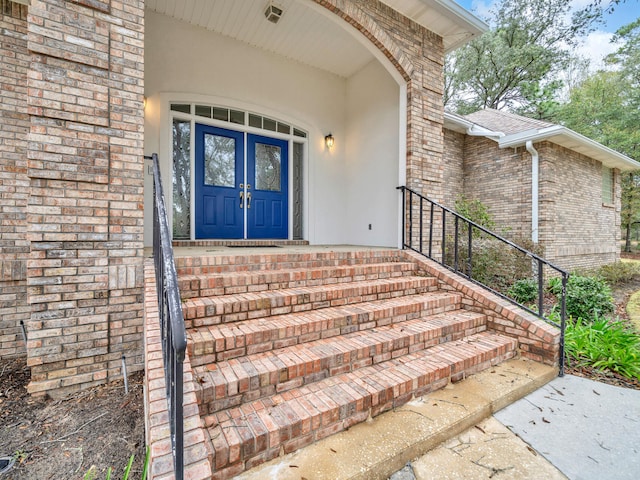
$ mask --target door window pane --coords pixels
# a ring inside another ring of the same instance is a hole
[[[190,143],[191,125],[190,121],[183,121],[174,119],[173,124],[173,239],[190,239]]]
[[[235,139],[218,135],[209,134],[205,134],[204,143],[204,154],[205,184],[210,186],[235,187],[235,152],[236,150]]]
[[[255,186],[256,190],[281,191],[281,148],[277,146],[256,143],[255,150]]]

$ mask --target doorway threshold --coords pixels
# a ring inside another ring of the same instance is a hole
[[[304,246],[309,245],[309,241],[303,240],[262,239],[232,240],[224,239],[203,239],[199,240],[174,240],[172,243],[174,247],[222,247],[220,246],[235,248],[273,247],[300,246]]]

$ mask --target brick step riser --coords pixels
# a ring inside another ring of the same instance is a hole
[[[175,264],[178,275],[198,275],[217,274],[233,272],[243,272],[290,269],[310,270],[325,267],[334,267],[405,261],[400,252],[396,250],[383,251],[345,252],[268,254],[220,256],[176,257]]]
[[[178,282],[182,299],[260,292],[301,287],[307,287],[394,278],[415,274],[416,269],[414,264],[403,262],[319,269],[305,269],[282,271],[257,272],[249,274],[236,273],[232,274],[188,275],[179,276]]]
[[[247,359],[246,363],[239,359],[230,363],[217,364],[214,371],[199,370],[193,373],[200,378],[200,389],[196,394],[200,408],[201,415],[210,414],[292,389],[301,387],[329,377],[353,371],[360,368],[385,362],[395,358],[447,342],[459,340],[486,330],[486,320],[484,316],[480,315],[463,319],[448,325],[436,325],[420,330],[418,325],[400,324],[393,330],[371,334],[374,339],[364,345],[353,346],[348,350],[316,342],[312,343],[302,351],[297,350],[291,355],[283,357],[274,352],[274,357],[269,357],[271,368],[260,367],[260,372],[252,363],[256,357]],[[263,357],[258,354],[257,358],[260,363]],[[305,362],[299,359],[306,358]]]
[[[189,351],[192,367],[228,360],[248,355],[266,352],[299,344],[389,325],[405,321],[452,311],[460,309],[462,297],[458,294],[447,294],[432,298],[396,306],[383,306],[364,312],[346,312],[338,314],[325,312],[325,315],[310,312],[307,317],[302,318],[303,323],[295,324],[289,323],[270,326],[266,318],[266,327],[258,331],[256,327],[234,328],[234,324],[214,325],[204,325],[212,328],[204,330],[189,332],[190,338],[187,347]]]
[[[501,344],[472,356],[451,360],[450,356],[442,354],[445,345],[434,347],[440,351],[422,359],[413,359],[400,368],[387,370],[381,365],[367,368],[376,368],[380,374],[359,378],[346,374],[319,382],[309,387],[305,387],[214,414],[203,417],[215,451],[213,458],[216,472],[213,478],[230,478],[246,470],[279,456],[281,452],[290,453],[389,410],[399,407],[414,398],[446,386],[451,381],[456,381],[497,364],[515,356],[515,341],[508,344]]]
[[[408,278],[382,283],[368,284],[340,284],[320,289],[305,287],[255,294],[228,296],[209,299],[195,299],[183,303],[183,314],[188,328],[200,318],[207,318],[211,325],[265,318],[326,308],[343,306],[433,292],[438,290],[437,280],[430,278]]]

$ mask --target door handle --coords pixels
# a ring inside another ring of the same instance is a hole
[[[239,205],[242,210],[244,207],[244,191],[240,191],[239,195],[240,199],[240,205]]]
[[[251,192],[247,192],[247,209],[250,209],[251,207],[251,199],[252,197]]]

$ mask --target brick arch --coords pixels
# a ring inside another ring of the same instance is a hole
[[[316,3],[325,8],[344,20],[365,36],[377,49],[381,51],[397,70],[405,81],[410,81],[414,70],[414,65],[404,53],[402,48],[367,14],[357,5],[353,2],[349,0],[312,0]]]

